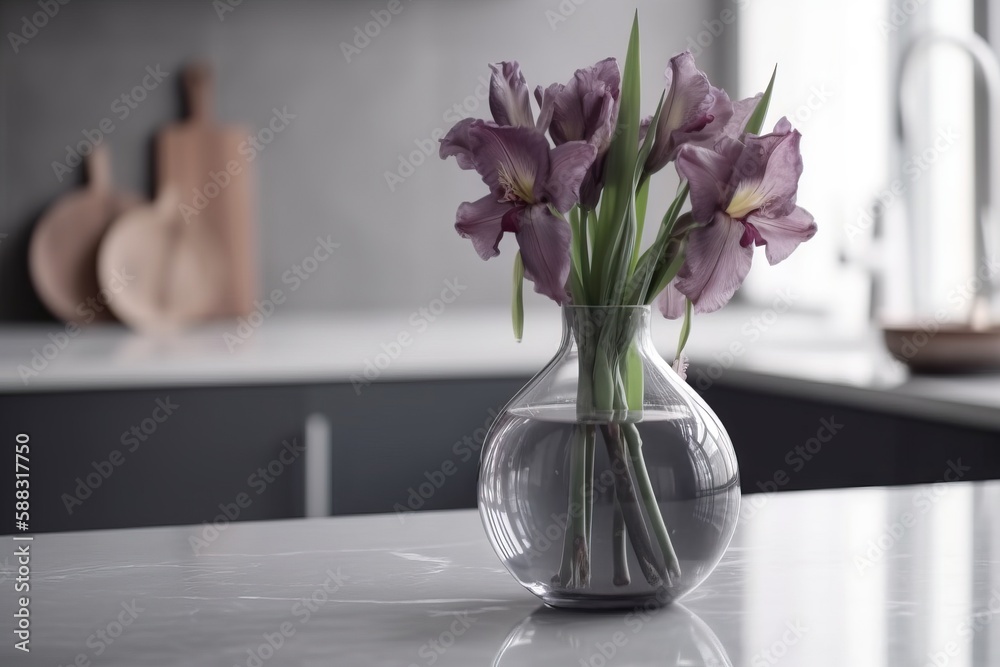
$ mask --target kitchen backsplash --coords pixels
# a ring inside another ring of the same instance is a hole
[[[4,0],[0,10],[0,178],[0,322],[49,319],[28,279],[27,250],[32,226],[51,203],[82,183],[81,154],[100,141],[110,146],[116,184],[147,198],[153,197],[152,138],[156,130],[181,117],[180,72],[183,64],[204,56],[216,67],[216,113],[222,121],[250,128],[239,154],[255,171],[261,295],[280,289],[289,310],[325,311],[371,309],[415,310],[437,296],[447,284],[461,284],[463,304],[505,307],[509,300],[510,247],[486,267],[453,228],[456,204],[477,197],[476,176],[437,159],[437,139],[461,116],[487,116],[487,63],[518,58],[530,86],[568,80],[576,68],[611,55],[622,59],[633,6],[642,17],[645,105],[652,108],[668,56],[687,47],[700,52],[697,60],[716,79],[725,84],[723,44],[735,40],[713,40],[711,29],[734,29],[715,20],[731,2],[584,0],[359,0],[336,2],[241,0],[160,1],[144,0]],[[196,210],[198,198],[210,192],[179,193]]]

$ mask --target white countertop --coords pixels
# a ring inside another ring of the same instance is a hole
[[[588,613],[549,610],[515,582],[492,553],[475,510],[337,518],[227,524],[195,553],[189,540],[204,537],[204,525],[37,535],[30,544],[31,654],[13,649],[11,603],[5,616],[0,665],[198,666],[429,667],[628,665],[701,666],[915,667],[925,665],[983,667],[1000,665],[1000,573],[1000,482],[984,482],[747,495],[733,542],[714,573],[680,603],[659,611]],[[12,588],[17,566],[13,555],[0,571],[3,586]]]
[[[338,314],[306,316],[279,313],[241,331],[236,322],[219,323],[176,335],[157,337],[136,334],[114,324],[89,327],[70,337],[61,324],[0,327],[0,393],[178,386],[202,386],[364,381],[366,377],[375,381],[443,378],[528,376],[541,368],[556,350],[560,334],[560,315],[556,307],[527,313],[524,341],[514,342],[507,311],[449,309],[433,320],[418,314]],[[721,376],[726,384],[763,389],[870,409],[943,419],[972,426],[1000,430],[1000,375],[909,377],[902,365],[890,359],[875,337],[851,338],[837,335],[829,323],[817,317],[788,313],[766,326],[753,318],[761,312],[731,307],[719,313],[696,318],[688,351],[696,367],[688,381],[701,390]],[[657,319],[652,334],[665,358],[672,358],[679,324]]]

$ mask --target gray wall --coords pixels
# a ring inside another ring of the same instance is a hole
[[[225,120],[263,128],[277,106],[297,116],[254,161],[257,174],[263,288],[285,287],[291,310],[413,309],[438,295],[446,278],[458,277],[469,286],[462,305],[507,306],[511,250],[484,264],[452,228],[457,203],[486,194],[476,177],[431,157],[391,192],[383,175],[439,128],[447,129],[444,112],[474,93],[489,61],[519,59],[531,86],[567,80],[575,69],[612,54],[623,59],[632,8],[638,6],[643,23],[646,105],[651,108],[662,85],[662,71],[669,56],[687,47],[689,38],[705,28],[701,21],[718,16],[717,3],[651,0],[496,0],[488,1],[402,0],[402,11],[348,64],[340,46],[389,2],[385,0],[330,2],[244,0],[220,20],[212,1],[153,1],[71,0],[14,54],[7,33],[21,30],[22,17],[39,11],[37,0],[5,0],[0,6],[0,97],[0,249],[0,321],[48,318],[28,282],[25,256],[31,228],[44,208],[81,181],[80,167],[59,182],[51,165],[106,116],[116,125],[109,137],[117,180],[126,188],[152,196],[151,136],[179,114],[179,65],[195,57],[207,56],[217,65],[219,115]],[[289,293],[280,276],[311,252],[320,234],[341,244],[338,254],[297,290]],[[172,74],[122,121],[111,104],[143,79],[146,67],[159,65]],[[712,76],[736,38],[727,34],[700,55],[699,62]],[[551,27],[561,8],[568,16]],[[489,115],[485,104],[474,115]]]

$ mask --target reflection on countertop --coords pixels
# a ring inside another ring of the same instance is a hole
[[[505,572],[491,551],[474,510],[220,525],[213,533],[200,526],[38,535],[32,545],[32,657],[45,664],[70,664],[81,655],[92,661],[100,645],[102,665],[375,665],[462,666],[739,665],[880,666],[943,664],[976,667],[1000,663],[1000,481],[901,487],[748,495],[732,546],[715,572],[678,607],[620,613],[584,613],[546,610]],[[5,665],[14,650],[7,641],[0,649]],[[125,627],[117,625],[124,609],[134,611]]]

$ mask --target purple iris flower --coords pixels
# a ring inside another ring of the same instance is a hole
[[[595,160],[581,186],[581,204],[588,209],[596,208],[603,185],[603,174],[605,158],[613,137],[618,120],[621,77],[617,62],[614,58],[607,58],[588,68],[577,70],[568,84],[554,84],[547,89],[536,88],[535,94],[540,107],[545,108],[546,99],[551,99],[553,107],[549,134],[557,146],[571,141],[584,141],[594,145],[597,151]]]
[[[713,141],[731,119],[733,115],[733,104],[726,92],[711,85],[706,75],[695,66],[694,59],[689,50],[672,57],[665,72],[666,94],[658,123],[656,137],[644,168],[647,174],[655,173],[675,159],[681,146],[686,143],[698,144]],[[644,138],[652,118],[643,122],[640,137]]]
[[[498,126],[482,121],[474,121],[465,130],[468,152],[454,154],[468,159],[490,190],[490,194],[474,202],[465,202],[458,208],[455,226],[460,235],[471,240],[478,254],[485,260],[498,255],[500,241],[504,233],[514,233],[519,246],[526,278],[534,282],[536,291],[549,297],[561,304],[567,301],[566,283],[570,268],[571,228],[562,215],[578,202],[580,185],[595,158],[597,148],[586,142],[573,140],[552,149],[543,133],[532,127]]]
[[[548,129],[553,115],[554,103],[553,90],[540,95],[536,93],[540,107],[540,112],[537,123],[533,116],[527,84],[517,61],[507,61],[489,65],[492,71],[489,94],[489,106],[496,126],[507,126],[535,128],[544,133]],[[439,154],[442,159],[454,155],[461,169],[473,169],[469,131],[475,122],[482,122],[472,118],[460,120],[441,140]]]
[[[677,159],[677,170],[689,181],[693,219],[702,225],[690,232],[685,261],[677,277],[660,298],[660,309],[669,317],[681,314],[679,294],[694,302],[696,312],[711,312],[725,305],[742,283],[750,269],[754,246],[765,246],[766,259],[773,265],[785,259],[802,242],[812,238],[817,228],[812,215],[796,204],[797,184],[802,171],[802,161],[799,146],[801,135],[782,117],[772,133],[764,136],[745,135],[742,142],[728,137],[721,138],[714,149],[693,145],[681,146]]]

